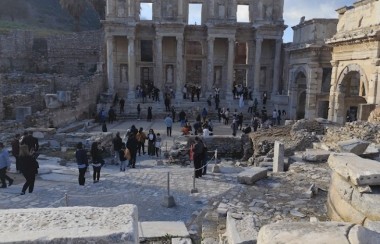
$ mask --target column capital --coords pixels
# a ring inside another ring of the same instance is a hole
[[[108,41],[111,40],[113,40],[114,36],[112,35],[106,35],[105,39]]]
[[[330,62],[333,68],[334,67],[338,67],[339,63],[339,61],[334,60]]]
[[[179,41],[183,41],[184,39],[184,37],[182,36],[176,36],[176,40]]]
[[[229,37],[228,40],[230,45],[231,43],[235,44],[236,38],[234,37]]]
[[[263,42],[263,38],[261,37],[256,37],[256,43],[258,42],[262,43],[260,42]]]
[[[210,42],[214,42],[215,41],[215,37],[207,37],[207,41]]]
[[[155,40],[158,41],[162,41],[163,37],[162,35],[156,35]]]
[[[127,39],[130,41],[134,41],[135,40],[135,36],[127,36]]]

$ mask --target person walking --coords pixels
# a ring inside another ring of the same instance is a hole
[[[152,107],[149,106],[148,108],[147,117],[147,121],[150,122],[151,122],[152,118]]]
[[[195,174],[195,178],[203,177],[202,176],[202,159],[204,148],[203,142],[201,140],[197,135],[195,138],[195,144],[193,149],[194,155],[194,162]]]
[[[161,133],[157,133],[155,143],[155,149],[156,157],[162,156],[161,155],[161,142],[162,140],[160,134]]]
[[[122,97],[119,102],[119,106],[120,114],[124,113],[124,111],[125,101]]]
[[[100,172],[102,167],[105,163],[104,158],[103,160],[102,154],[105,149],[104,148],[100,149],[99,146],[98,142],[93,142],[91,146],[91,151],[90,151],[92,159],[93,173],[93,182],[98,184],[100,176]]]
[[[17,172],[20,173],[19,157],[20,143],[20,134],[16,134],[14,139],[13,139],[11,143],[12,149],[12,155],[15,157],[16,169]]]
[[[138,152],[140,157],[141,155],[141,150],[143,153],[144,156],[145,154],[145,141],[147,138],[146,134],[143,132],[143,128],[141,127],[140,127],[138,133],[136,134],[136,138],[138,142]]]
[[[32,153],[31,154],[37,158],[38,155],[37,152],[39,148],[39,146],[38,139],[33,136],[33,132],[31,131],[28,132],[30,133],[24,133],[24,136],[21,142],[21,145],[26,144],[28,146],[28,150]]]
[[[156,136],[153,130],[154,129],[150,129],[148,135],[147,134],[148,142],[148,155],[150,156],[154,156],[155,154],[155,144]]]
[[[122,143],[121,149],[119,150],[118,155],[120,162],[120,172],[125,172],[126,164],[127,159],[125,153],[126,147],[125,143]]]
[[[32,155],[28,149],[27,145],[21,145],[20,148],[20,152],[19,156],[20,166],[21,171],[26,180],[26,181],[23,186],[20,195],[25,195],[26,190],[28,189],[29,193],[32,193],[34,189],[35,179],[35,177],[38,171],[39,166],[37,161]]]
[[[82,141],[77,144],[77,149],[75,154],[79,172],[79,176],[78,179],[79,185],[85,185],[85,174],[87,170],[88,166],[88,161],[87,152],[83,147]]]
[[[205,143],[203,142],[205,141],[202,141],[203,145],[202,161],[202,167],[203,167],[202,171],[202,175],[206,175],[207,173],[207,163],[208,157],[207,153],[208,149]]]
[[[137,107],[137,120],[140,120],[141,110],[140,104],[138,104]]]
[[[170,116],[169,114],[168,114],[165,119],[164,121],[167,129],[167,136],[170,137],[171,137],[172,132],[173,120]]]
[[[117,165],[119,165],[120,161],[119,158],[119,151],[121,150],[123,142],[119,132],[117,132],[115,137],[114,137],[112,141],[113,147],[114,156],[115,162],[113,162]]]
[[[275,108],[272,113],[272,126],[275,126],[277,121],[277,115],[278,117],[277,111]]]
[[[136,138],[136,134],[135,133],[131,133],[127,140],[126,147],[129,150],[130,154],[130,158],[128,166],[134,168],[135,168],[136,160],[137,150],[138,146],[138,142]]]
[[[10,186],[13,184],[14,180],[7,175],[6,173],[10,168],[11,163],[9,157],[8,151],[7,150],[2,142],[0,142],[0,179],[2,184],[0,188],[5,188],[7,187],[6,182],[7,179],[8,181],[8,186]]]

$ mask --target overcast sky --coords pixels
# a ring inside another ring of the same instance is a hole
[[[342,7],[347,6],[351,6],[357,0],[285,0],[284,12],[284,16],[285,24],[289,26],[286,30],[283,38],[284,42],[291,42],[293,37],[293,32],[291,27],[297,25],[301,17],[305,16],[306,21],[313,18],[338,18],[338,15],[335,10]],[[191,4],[189,9],[191,14],[189,20],[189,24],[200,24],[201,12],[201,4]],[[237,15],[239,21],[242,22],[248,21],[248,10],[243,7],[240,12],[239,8]],[[141,11],[142,17],[146,16],[148,13],[152,14],[152,7],[150,3],[143,5]],[[150,16],[147,18],[151,18],[151,14]]]

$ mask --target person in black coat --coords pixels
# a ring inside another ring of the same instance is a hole
[[[147,121],[149,121],[149,123],[152,119],[152,107],[148,107],[147,117]]]
[[[105,163],[105,162],[102,155],[105,148],[100,149],[99,146],[98,142],[93,142],[91,146],[91,151],[90,151],[92,159],[93,171],[93,179],[94,183],[100,182],[99,181],[101,168]]]
[[[85,185],[85,174],[87,170],[88,166],[88,161],[87,152],[83,147],[82,141],[77,144],[77,149],[75,154],[79,172],[79,178],[78,176],[79,185]]]
[[[21,193],[21,195],[24,195],[27,189],[29,189],[29,193],[32,193],[34,189],[35,177],[38,171],[39,166],[37,161],[36,161],[35,157],[33,157],[29,150],[27,144],[26,146],[25,144],[20,146],[19,162],[21,171],[26,180],[25,184],[23,186]]]
[[[204,145],[200,138],[197,135],[195,138],[194,153],[194,162],[195,174],[195,178],[203,177],[202,176],[202,174],[203,168],[201,168],[203,163],[204,149]]]
[[[133,168],[135,168],[138,145],[138,142],[136,138],[136,134],[134,133],[130,133],[130,134],[127,141],[126,146],[130,153],[131,157],[128,165]]]

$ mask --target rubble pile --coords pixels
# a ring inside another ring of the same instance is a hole
[[[362,122],[357,121],[353,122],[347,123],[342,127],[328,127],[326,134],[323,138],[322,142],[327,146],[333,151],[339,151],[338,142],[343,141],[349,140],[355,138],[359,139],[373,143],[378,144],[380,143],[380,124],[376,124],[368,122]]]
[[[284,143],[285,149],[285,156],[289,156],[293,155],[295,151],[303,151],[307,148],[311,148],[314,141],[318,143],[320,135],[323,135],[325,131],[324,125],[316,120],[301,120],[292,125],[287,125],[280,127],[274,127],[256,132],[250,135],[254,150],[253,157],[250,161],[257,165],[265,157],[273,157],[274,142],[277,141]]]
[[[333,172],[327,202],[328,214],[332,221],[343,221],[363,225],[370,229],[378,231],[380,224],[380,209],[378,205],[380,198],[380,164],[376,161],[362,158],[354,154],[348,153],[334,153],[329,158],[328,163]]]
[[[377,108],[373,110],[370,114],[369,119],[368,117],[368,122],[375,123],[380,123],[380,108]]]

